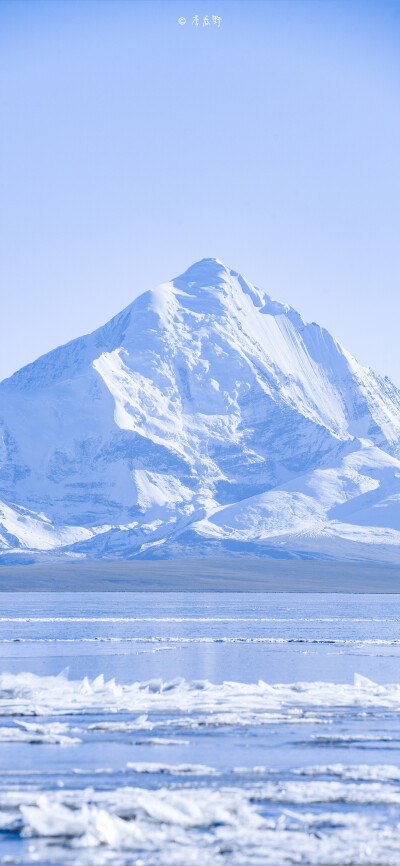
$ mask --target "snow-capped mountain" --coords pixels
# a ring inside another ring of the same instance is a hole
[[[345,557],[400,560],[400,391],[388,380],[361,366],[323,327],[305,323],[294,309],[275,301],[216,259],[203,259],[177,278],[143,294],[103,327],[49,353],[0,383],[0,562],[29,561],[45,558],[119,558],[230,554]]]

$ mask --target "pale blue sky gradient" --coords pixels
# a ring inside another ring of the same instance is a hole
[[[400,326],[400,1],[305,0],[207,0],[203,2],[91,0],[11,2],[0,2],[1,257],[0,379],[57,345],[96,328],[129,303],[139,293],[178,274],[198,259],[214,255],[278,298],[329,329],[357,358],[400,384],[399,330]],[[190,24],[193,14],[222,16],[221,27],[195,28]],[[183,27],[177,23],[182,14],[189,22]]]

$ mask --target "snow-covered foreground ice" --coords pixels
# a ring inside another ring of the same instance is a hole
[[[400,725],[399,640],[400,596],[201,594],[3,594],[1,598],[0,642],[2,657],[0,676],[0,864],[53,864],[134,866],[215,866],[289,866],[398,866],[400,845]],[[166,641],[173,652],[153,652]]]
[[[397,864],[400,841],[400,825],[387,826],[383,811],[375,810],[372,819],[350,809],[340,812],[334,807],[344,802],[354,806],[374,804],[380,807],[399,802],[399,793],[391,795],[382,785],[345,785],[333,782],[281,785],[267,784],[258,788],[225,786],[218,790],[210,787],[167,786],[152,790],[135,787],[120,788],[117,792],[98,792],[74,790],[54,793],[29,794],[16,806],[12,795],[5,804],[3,829],[36,841],[23,847],[38,861],[42,858],[47,862],[166,864],[210,863],[293,864],[297,863],[328,864]],[[272,810],[275,803],[308,805],[306,811],[284,808]]]

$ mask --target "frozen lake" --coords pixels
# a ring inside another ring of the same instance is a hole
[[[400,595],[376,595],[281,593],[19,593],[0,594],[0,808],[0,864],[42,864],[170,866],[318,864],[322,866],[398,866],[400,843],[400,629]]]

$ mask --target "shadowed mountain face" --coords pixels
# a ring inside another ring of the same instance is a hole
[[[0,562],[30,561],[48,558],[118,558],[232,554],[400,560],[400,392],[391,382],[360,366],[329,333],[315,324],[306,324],[292,308],[274,301],[216,259],[205,259],[192,266],[183,275],[140,296],[105,326],[47,354],[0,384]]]

